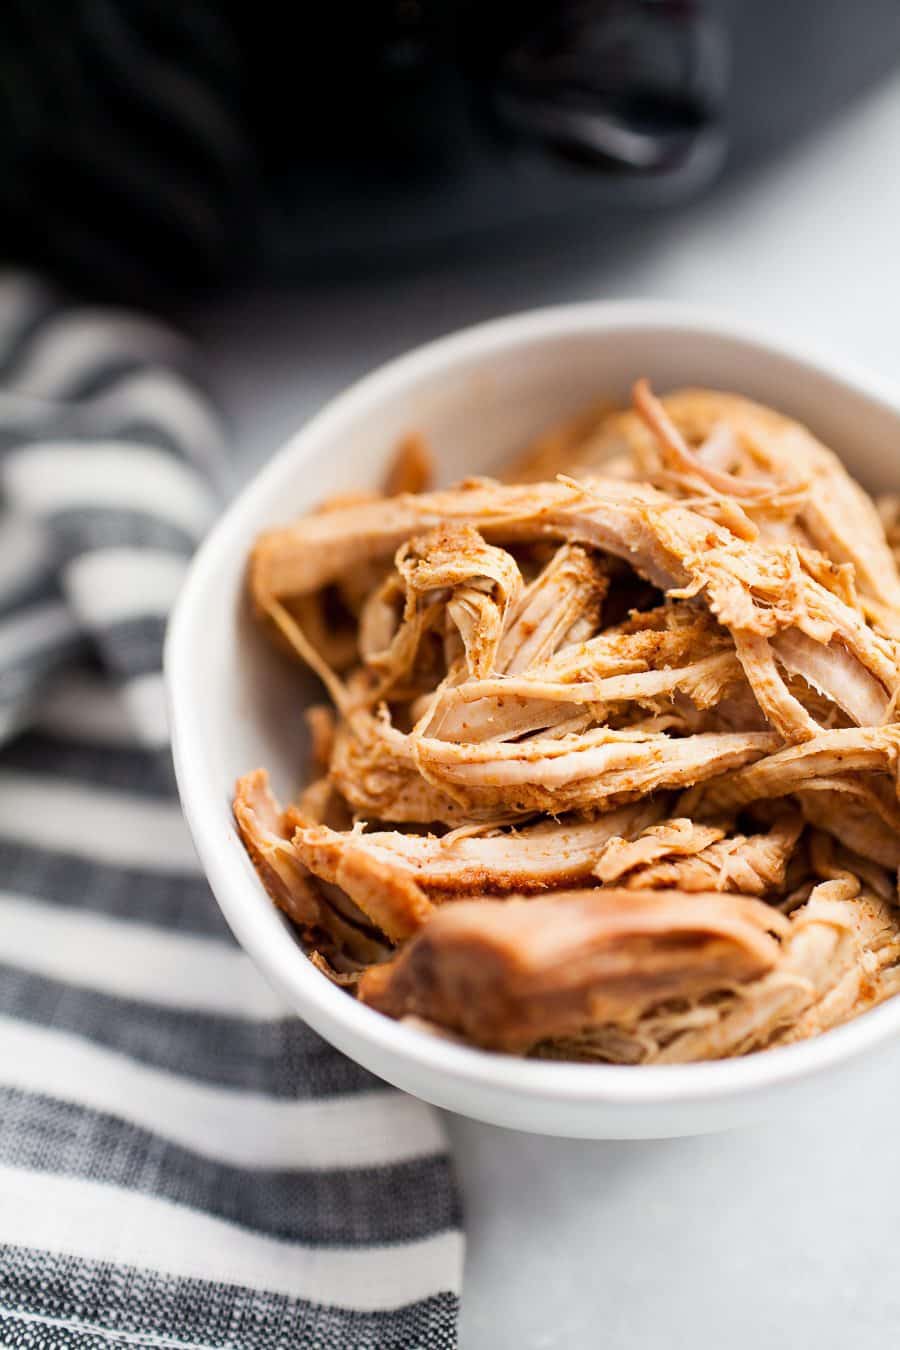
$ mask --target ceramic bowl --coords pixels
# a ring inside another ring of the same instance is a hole
[[[379,1015],[332,985],[308,962],[290,927],[267,898],[237,837],[229,805],[236,777],[262,764],[283,796],[296,790],[306,769],[302,705],[317,693],[309,679],[271,650],[249,620],[243,588],[246,555],[259,530],[290,521],[333,492],[377,484],[400,435],[413,428],[424,433],[436,454],[442,481],[490,472],[543,428],[603,395],[625,400],[634,377],[645,374],[659,391],[689,383],[735,390],[796,416],[842,455],[850,471],[871,489],[896,489],[900,480],[900,395],[842,363],[824,361],[719,318],[665,305],[643,302],[578,305],[532,312],[478,326],[423,347],[377,370],[330,403],[286,444],[232,504],[197,554],[171,621],[166,650],[166,674],[176,768],[184,810],[214,894],[238,940],[295,1011],[331,1043],[390,1083],[452,1111],[504,1126],[556,1135],[601,1138],[672,1136],[716,1130],[805,1103],[813,1107],[826,1075],[868,1072],[874,1051],[900,1033],[900,998],[816,1040],[743,1058],[688,1066],[629,1067],[545,1062],[495,1055],[445,1041]]]

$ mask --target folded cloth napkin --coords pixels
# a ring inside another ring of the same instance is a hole
[[[95,312],[62,310],[35,281],[15,275],[0,282],[0,934],[0,1345],[35,1348],[234,1347],[243,1350],[453,1347],[462,1250],[457,1202],[443,1134],[433,1112],[345,1059],[287,1011],[232,940],[199,870],[173,790],[159,666],[166,611],[225,487],[223,426],[195,376],[186,344],[153,322]]]

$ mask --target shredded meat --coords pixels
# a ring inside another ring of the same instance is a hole
[[[502,482],[480,477],[430,491],[430,460],[420,436],[402,441],[381,493],[353,492],[255,541],[247,586],[265,632],[320,676],[331,702],[308,709],[312,779],[294,805],[280,809],[261,769],[238,782],[233,810],[240,835],[267,891],[294,923],[319,970],[368,1004],[438,1035],[508,1052],[625,1063],[679,1062],[742,1054],[821,1033],[900,990],[900,928],[896,880],[900,862],[900,494],[874,505],[832,452],[792,419],[732,394],[693,388],[660,397],[639,379],[630,410],[599,403],[536,441]]]
[[[664,789],[696,784],[775,749],[774,738],[768,733],[701,734],[680,739],[649,730],[612,730],[602,727],[555,737],[535,737],[509,744],[463,744],[423,738],[415,742],[415,758],[421,775],[471,815],[483,818],[499,812],[526,814],[536,811],[572,810],[617,804]]]
[[[785,928],[781,915],[758,902],[730,897],[657,892],[609,890],[564,892],[543,899],[463,902],[442,909],[394,961],[364,974],[359,997],[393,1016],[414,1014],[457,1031],[480,1045],[523,1051],[545,1037],[567,1034],[590,1022],[634,1014],[665,996],[689,990],[694,997],[724,984],[751,979],[774,967],[779,949],[771,934]]]
[[[803,828],[803,818],[797,812],[776,820],[768,832],[751,835],[733,833],[728,836],[720,828],[699,825],[689,819],[673,820],[660,827],[653,827],[631,845],[625,844],[618,853],[604,852],[595,871],[606,884],[624,878],[623,884],[633,888],[669,888],[685,891],[726,891],[756,896],[773,895],[784,889],[788,864]]]
[[[836,883],[822,883],[814,889],[808,901],[790,917],[788,932],[783,935],[775,966],[760,978],[705,998],[701,996],[660,1005],[643,1013],[598,1024],[564,1044],[549,1042],[537,1047],[539,1054],[577,1058],[606,1058],[635,1063],[674,1063],[724,1058],[818,1034],[879,1003],[900,990],[900,930],[895,909],[871,894],[850,894]]]
[[[647,801],[614,810],[590,820],[545,821],[518,829],[488,829],[478,835],[463,831],[444,836],[404,834],[398,831],[336,831],[323,826],[300,827],[293,836],[294,851],[311,873],[342,885],[361,908],[373,919],[378,919],[369,897],[383,910],[391,902],[403,918],[379,925],[391,934],[405,927],[404,937],[428,918],[427,896],[436,902],[474,893],[528,892],[562,887],[588,878],[611,837],[629,838],[662,813],[662,801]]]
[[[402,494],[423,492],[428,489],[434,476],[432,456],[424,437],[417,433],[410,433],[401,440],[385,479],[384,488],[385,495],[389,497]]]
[[[703,796],[707,809],[733,810],[761,798],[782,797],[824,780],[847,780],[853,785],[859,772],[889,772],[895,776],[900,745],[900,728],[892,725],[878,728],[854,728],[822,732],[802,745],[789,747],[757,759],[756,763],[718,778]]]
[[[618,883],[626,874],[637,875],[664,859],[687,857],[701,853],[711,845],[723,839],[726,831],[716,826],[699,824],[686,817],[674,817],[650,826],[631,840],[621,835],[614,835],[605,846],[594,870],[597,877],[606,884]]]
[[[236,787],[234,802],[234,814],[243,843],[272,899],[297,923],[306,926],[315,924],[319,918],[319,905],[315,892],[310,884],[308,871],[292,847],[289,828],[285,824],[283,814],[270,789],[266,770],[259,769],[240,779]]]
[[[499,646],[496,671],[506,675],[521,674],[551,658],[560,648],[568,645],[567,638],[575,625],[586,621],[589,633],[595,631],[608,587],[608,575],[595,557],[578,546],[563,545],[527,589],[511,615]]]

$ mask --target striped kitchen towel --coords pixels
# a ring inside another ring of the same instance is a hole
[[[0,281],[0,1151],[0,1345],[33,1349],[109,1350],[110,1346],[277,1350],[454,1346],[462,1248],[457,1202],[443,1134],[432,1110],[381,1083],[334,1051],[286,1010],[232,940],[201,875],[174,793],[161,691],[160,657],[164,620],[191,551],[215,513],[226,484],[223,426],[198,383],[187,346],[157,324],[118,315],[63,310],[36,282],[16,275]]]

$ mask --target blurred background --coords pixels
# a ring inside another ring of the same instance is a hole
[[[508,310],[568,300],[642,294],[718,304],[824,340],[849,331],[868,359],[884,352],[900,193],[893,167],[899,125],[900,7],[895,0],[432,0],[346,0],[264,12],[235,0],[198,0],[179,6],[146,0],[8,0],[0,9],[0,236],[5,257],[49,274],[82,298],[140,305],[172,316],[199,336],[238,428],[239,476],[246,475],[315,406],[364,370],[428,337]],[[868,310],[857,299],[868,288],[881,296]]]
[[[323,274],[392,273],[435,258],[585,226],[599,255],[638,220],[677,213],[684,203],[718,190],[822,127],[891,72],[900,54],[900,9],[894,0],[525,0],[343,0],[297,7],[280,17],[234,0],[192,0],[187,6],[132,0],[6,0],[0,19],[0,229],[7,254],[58,274],[84,293],[161,305],[250,284],[293,284]]]
[[[237,479],[245,477],[325,399],[384,359],[457,326],[537,304],[640,295],[711,305],[900,378],[898,239],[900,235],[900,4],[895,0],[403,0],[273,8],[199,0],[178,6],[142,0],[7,0],[0,10],[0,231],[5,258],[48,274],[83,299],[143,305],[174,318],[196,337],[235,425]],[[592,1345],[596,1334],[634,1350],[687,1346],[883,1346],[900,1319],[891,1255],[900,1236],[896,1211],[872,1189],[900,1165],[895,1123],[898,1053],[873,1064],[867,1104],[822,1094],[820,1118],[704,1140],[599,1145],[532,1139],[465,1121],[449,1121],[467,1205],[469,1249],[461,1328],[463,1349]]]

